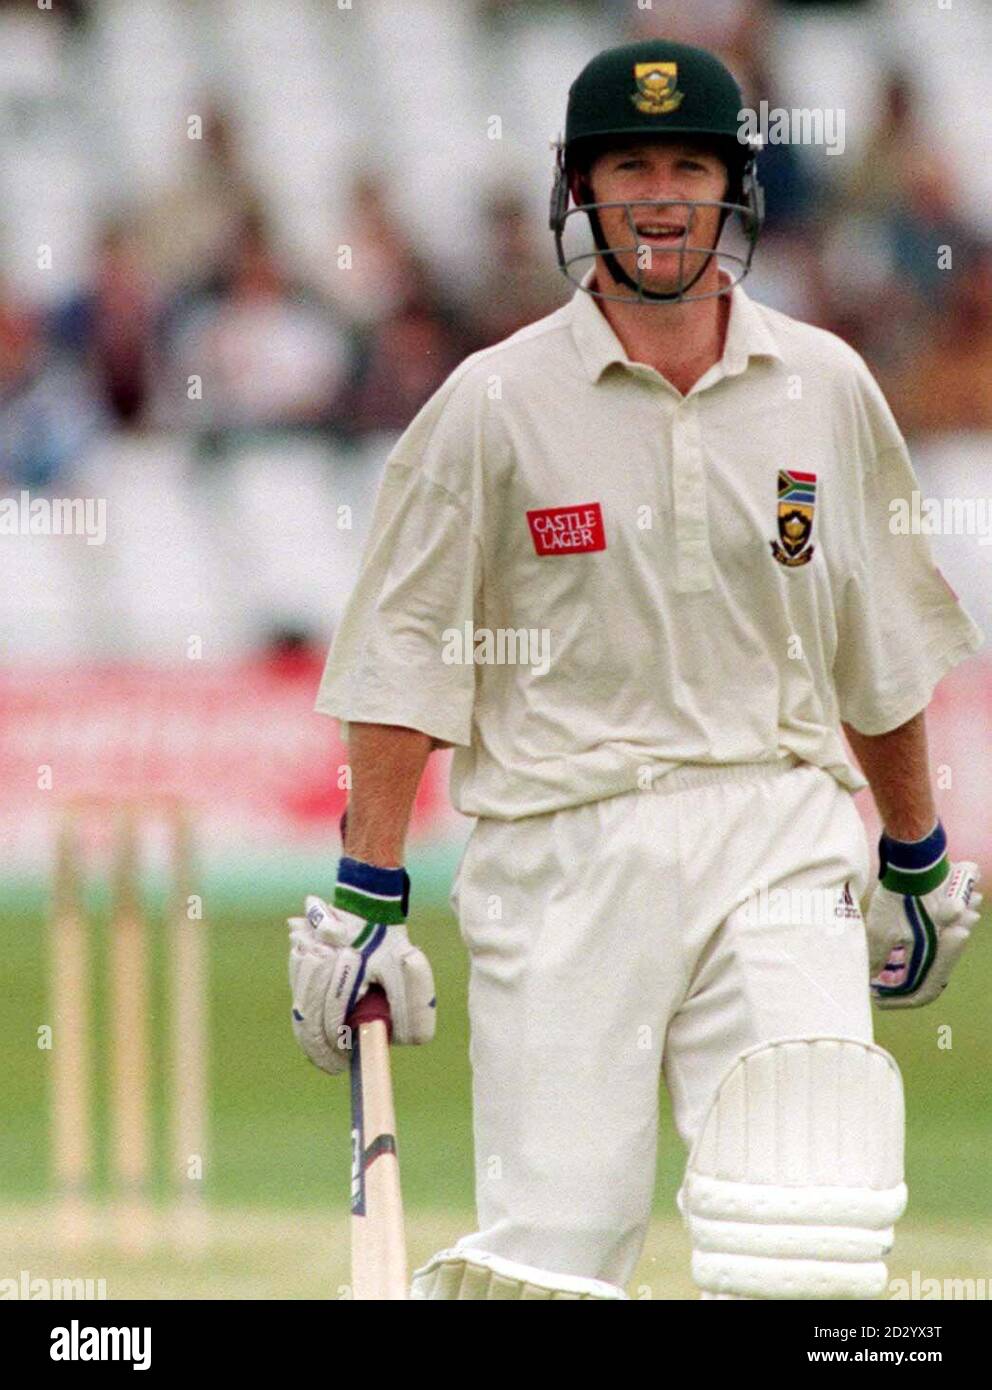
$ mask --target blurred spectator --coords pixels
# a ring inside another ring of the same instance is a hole
[[[318,641],[317,637],[305,627],[293,621],[275,623],[263,636],[257,657],[260,667],[276,678],[288,682],[303,682],[311,687],[320,676],[326,657],[326,641]]]
[[[229,118],[218,108],[209,105],[203,117],[202,139],[184,139],[185,166],[181,179],[164,194],[141,212],[141,236],[144,254],[150,270],[167,289],[197,281],[218,261],[235,236],[242,218],[255,202]]]
[[[917,124],[914,113],[917,108],[909,79],[901,72],[893,71],[886,76],[880,96],[880,112],[878,121],[861,158],[848,177],[844,189],[847,202],[858,209],[884,216],[893,206],[901,201],[907,175],[924,147],[924,134]]]
[[[475,346],[484,347],[501,340],[525,325],[555,310],[571,295],[572,289],[557,267],[549,237],[540,237],[533,225],[524,198],[512,190],[504,190],[490,196],[483,213],[483,241],[480,253],[482,276],[470,302],[472,340]]]
[[[264,218],[254,211],[243,218],[237,236],[214,277],[192,293],[174,315],[168,329],[170,381],[184,389],[192,377],[202,382],[202,399],[195,395],[186,403],[185,423],[213,430],[298,426],[323,426],[333,421],[336,400],[347,376],[351,352],[350,337],[322,299],[292,283],[273,246]],[[177,403],[175,394],[161,402],[165,416]]]
[[[947,278],[939,263],[939,248],[948,246],[960,252],[974,243],[975,234],[965,223],[949,171],[923,153],[918,152],[918,164],[907,173],[902,202],[893,209],[887,222],[897,274],[906,274],[922,294],[934,297],[943,293]]]
[[[32,369],[39,352],[39,327],[38,314],[12,297],[5,285],[0,285],[0,390],[5,398],[19,390],[32,373]]]
[[[119,222],[106,226],[100,237],[91,285],[56,311],[51,329],[58,345],[76,356],[94,383],[96,397],[114,422],[125,427],[143,424],[150,391],[152,344],[156,307],[153,285],[140,256],[140,249],[132,230]]]
[[[885,239],[894,277],[907,277],[921,294],[932,296],[942,291],[945,278],[938,264],[938,248],[943,245],[962,247],[974,238],[964,223],[953,175],[945,153],[934,148],[931,133],[921,126],[916,114],[921,108],[909,78],[895,71],[885,79],[880,122],[844,187],[844,201],[853,213],[876,221]]]
[[[758,300],[782,312],[805,320],[816,319],[820,308],[816,292],[816,243],[813,223],[818,210],[815,183],[801,150],[786,142],[764,144],[757,159],[757,174],[765,195],[765,221],[747,288]],[[760,7],[744,7],[738,9],[737,52],[722,52],[740,82],[745,104],[758,111],[763,100],[773,107],[783,105],[775,78],[762,47],[750,47],[751,40],[764,19]],[[732,222],[721,243],[727,247],[737,229]]]
[[[356,433],[401,431],[464,356],[467,344],[463,333],[453,320],[428,299],[415,297],[398,308],[373,329],[366,341],[357,378],[346,399],[345,426]]]
[[[992,431],[992,246],[987,245],[972,254],[962,268],[944,273],[949,281],[946,312],[936,320],[902,367],[883,376],[882,381],[902,429],[910,434],[972,430]]]
[[[771,25],[772,5],[769,0],[694,0],[690,6],[683,0],[652,0],[649,7],[643,8],[627,0],[608,0],[617,29],[631,41],[660,36],[715,50],[735,72],[742,62],[757,57],[766,50]]]
[[[822,228],[810,283],[815,286],[820,307],[813,320],[840,336],[862,353],[877,370],[890,368],[904,358],[921,332],[927,332],[935,306],[922,298],[908,276],[896,274],[892,243],[883,224],[840,203]]]
[[[363,175],[355,179],[350,190],[350,206],[345,215],[342,234],[331,249],[327,272],[322,287],[354,323],[368,326],[388,316],[422,288],[429,294],[427,269],[416,254],[404,231],[401,218],[390,211],[385,176]]]
[[[818,293],[818,255],[816,242],[805,229],[773,228],[762,234],[745,288],[751,296],[761,303],[791,316],[823,325],[823,305]],[[728,237],[725,232],[722,244],[727,245]],[[737,267],[727,266],[736,275]]]
[[[777,143],[769,142],[762,147],[757,163],[758,175],[766,195],[766,213],[763,236],[796,232],[811,219],[817,210],[816,186],[801,150],[786,142]],[[768,67],[765,53],[758,53],[753,58],[735,64],[735,73],[739,80],[746,106],[760,111],[760,102],[765,101],[773,108],[785,105],[773,71]]]
[[[43,336],[41,315],[13,299],[4,285],[0,284],[0,484],[5,488],[43,489],[71,471],[96,424],[96,414],[78,374],[71,366],[52,361]]]

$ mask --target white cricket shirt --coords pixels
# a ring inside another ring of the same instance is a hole
[[[894,729],[925,707],[943,673],[981,645],[982,637],[934,565],[926,536],[895,534],[888,505],[917,487],[903,439],[876,383],[859,355],[835,336],[754,303],[739,286],[733,292],[724,354],[684,397],[651,367],[630,361],[595,300],[579,290],[567,306],[463,362],[419,413],[389,455],[363,567],[331,649],[315,707],[342,720],[407,726],[455,746],[451,797],[465,814],[511,819],[621,794],[686,763],[774,762],[789,755],[823,768],[851,790],[866,784],[846,756],[838,721],[871,735]]]

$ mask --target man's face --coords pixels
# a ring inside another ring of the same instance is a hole
[[[608,207],[598,211],[605,238],[611,248],[631,248],[617,253],[617,261],[634,281],[639,277],[644,288],[660,293],[671,293],[690,281],[708,263],[706,279],[717,276],[716,258],[699,251],[679,253],[686,246],[710,248],[717,244],[722,210],[716,207],[692,208],[687,202],[725,199],[728,183],[727,168],[718,156],[697,142],[650,141],[642,143],[629,142],[601,153],[594,160],[587,176],[596,202],[627,202],[630,208]],[[654,201],[670,201],[667,207],[651,206]],[[630,216],[637,231],[631,231]]]

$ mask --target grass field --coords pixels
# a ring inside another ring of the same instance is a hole
[[[49,1228],[48,1053],[37,1046],[37,1029],[46,1022],[44,901],[40,892],[6,904],[0,916],[0,962],[5,1006],[0,1021],[5,1100],[0,1154],[0,1279],[22,1268],[83,1274],[93,1263],[114,1295],[284,1297],[333,1296],[346,1281],[349,1134],[347,1086],[319,1074],[299,1056],[289,1027],[283,913],[298,907],[293,898],[253,909],[210,912],[211,1089],[210,1138],[205,1186],[215,1236],[208,1252],[193,1258],[162,1248],[135,1262],[124,1262],[108,1248],[61,1254],[52,1247]],[[991,1048],[987,1001],[992,975],[992,933],[986,918],[948,994],[930,1009],[878,1017],[878,1038],[900,1061],[907,1088],[910,1210],[900,1230],[892,1274],[918,1269],[924,1277],[992,1278],[992,1166],[989,1162]],[[448,910],[436,906],[416,913],[411,932],[431,955],[439,990],[439,1037],[432,1047],[394,1052],[403,1179],[410,1220],[411,1259],[420,1259],[472,1226],[471,1146],[464,951]],[[684,1158],[665,1115],[656,1190],[656,1221],[635,1283],[650,1287],[652,1297],[689,1297],[688,1249],[673,1207]],[[162,940],[156,936],[153,1031],[157,1039],[164,1026]],[[164,1063],[159,1046],[152,1086],[157,1137],[165,1130]],[[105,1092],[97,1094],[98,1186],[104,1188]],[[166,1189],[160,1141],[154,1194],[162,1201]],[[105,1001],[98,989],[95,1030],[104,1034]],[[96,984],[107,943],[101,935],[93,971]]]
[[[313,1208],[290,1211],[221,1208],[211,1213],[209,1243],[197,1254],[170,1249],[166,1226],[160,1243],[138,1258],[125,1258],[113,1248],[97,1244],[73,1252],[54,1245],[50,1239],[52,1211],[32,1204],[0,1213],[0,1279],[19,1278],[22,1269],[33,1278],[105,1280],[107,1298],[178,1299],[340,1299],[348,1297],[348,1218],[344,1209]],[[911,1287],[914,1269],[921,1279],[972,1280],[980,1298],[992,1298],[992,1222],[924,1224],[908,1220],[901,1226],[896,1249],[889,1261],[890,1279]],[[632,1298],[646,1300],[694,1299],[699,1296],[689,1276],[689,1247],[684,1228],[676,1218],[658,1216],[652,1225],[640,1263],[628,1290]],[[471,1211],[415,1209],[408,1215],[407,1232],[410,1261],[414,1267],[471,1226]]]

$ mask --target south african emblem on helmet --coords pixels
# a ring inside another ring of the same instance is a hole
[[[780,470],[778,474],[778,540],[770,542],[772,553],[776,561],[789,568],[805,565],[811,560],[815,548],[810,542],[813,526],[816,489],[816,474],[793,470]]]
[[[637,110],[646,115],[661,115],[670,113],[680,106],[684,98],[684,93],[677,90],[678,68],[676,63],[655,61],[635,64],[633,69],[637,90],[630,98]]]

